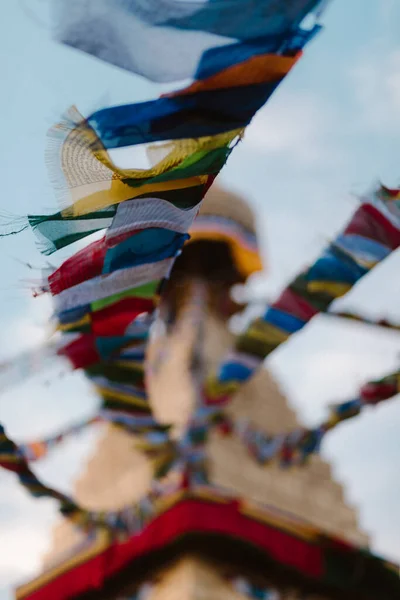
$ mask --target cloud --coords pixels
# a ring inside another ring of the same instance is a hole
[[[0,599],[2,586],[13,586],[37,573],[41,567],[41,561],[51,542],[51,532],[59,517],[56,501],[32,498],[20,485],[13,474],[1,471],[0,476],[0,538],[2,542],[0,550]],[[73,483],[92,453],[101,429],[97,427],[84,432],[65,442],[51,453],[49,457],[33,465],[33,469],[44,482],[65,493],[72,494]],[[61,415],[65,409],[62,404],[58,407]],[[78,398],[83,396],[78,391]],[[28,427],[24,423],[21,427]],[[45,416],[50,421],[51,417]]]
[[[394,252],[380,264],[376,266],[372,272],[366,276],[344,297],[335,303],[335,309],[342,310],[351,310],[357,307],[360,312],[375,318],[385,318],[399,324],[400,322],[400,279],[395,275],[399,272],[400,264],[400,250]]]
[[[394,25],[393,24],[393,19],[396,19],[396,16],[398,16],[398,4],[397,0],[380,0],[377,6],[379,10],[382,23],[382,27],[385,32],[389,30],[390,26]]]
[[[396,48],[390,51],[372,48],[368,49],[363,58],[350,70],[349,74],[353,82],[355,98],[359,105],[358,118],[366,128],[374,131],[378,130],[392,133],[400,133],[400,49]]]
[[[51,367],[25,381],[18,381],[14,387],[2,391],[0,398],[1,421],[13,439],[26,441],[37,439],[55,433],[69,423],[74,423],[94,413],[98,400],[89,383],[80,372],[69,372],[61,379],[59,367]],[[0,537],[2,544],[0,551],[0,598],[9,598],[9,591],[5,588],[33,575],[40,569],[42,556],[48,547],[52,528],[58,518],[57,507],[55,501],[33,499],[19,484],[13,474],[1,470],[0,475]],[[29,349],[33,349],[46,341],[49,334],[49,321],[52,311],[52,301],[48,296],[27,300],[18,314],[14,315],[11,311],[2,315],[2,340],[0,359],[5,360]],[[74,480],[86,462],[88,456],[92,451],[98,435],[94,427],[66,442],[52,452],[50,456],[34,465],[33,469],[45,482],[66,493],[71,493]]]
[[[51,300],[46,294],[35,299],[27,302],[24,311],[15,316],[2,319],[2,335],[1,358],[6,360],[16,354],[39,345],[45,342],[49,335],[49,320],[52,313]]]
[[[358,507],[359,517],[362,526],[372,534],[372,546],[374,551],[395,560],[400,561],[400,552],[398,542],[398,533],[400,526],[400,513],[398,503],[400,492],[400,482],[398,476],[398,430],[400,426],[400,404],[398,398],[367,411],[355,420],[341,426],[327,438],[324,444],[323,453],[334,465],[335,477],[345,485],[345,497]],[[393,543],[395,537],[398,543]]]
[[[291,90],[287,91],[284,89],[279,92],[279,102],[273,97],[266,108],[258,113],[246,131],[245,144],[248,149],[273,155],[277,157],[284,155],[290,160],[294,160],[305,167],[326,161],[327,157],[333,150],[324,143],[324,135],[330,127],[330,116],[326,107],[321,105],[321,102],[316,95]]]
[[[14,581],[31,574],[38,570],[40,566],[40,557],[44,554],[47,549],[49,540],[49,529],[52,524],[48,523],[47,525],[37,518],[36,513],[30,512],[30,518],[29,522],[18,523],[14,522],[11,527],[2,528],[1,535],[3,550],[0,555],[1,564],[0,569],[0,584],[5,582],[10,579],[10,574]]]
[[[344,320],[320,316],[304,328],[301,334],[294,336],[273,354],[269,363],[280,379],[283,379],[285,386],[297,405],[301,408],[303,416],[309,421],[315,423],[323,415],[328,404],[332,402],[339,402],[356,393],[360,385],[373,378],[398,367],[399,337],[390,333],[359,324],[352,324]]]
[[[375,547],[375,552],[379,555],[393,557],[392,560],[397,563],[400,561],[399,544],[398,529],[399,531],[399,523],[393,522],[392,519],[386,531],[379,532],[376,534]]]
[[[17,482],[14,475],[3,471],[0,475],[0,491],[2,502],[0,517],[0,535],[2,542],[0,550],[0,587],[7,585],[16,585],[25,578],[29,577],[39,570],[41,557],[47,549],[50,538],[50,531],[56,520],[56,514],[55,503],[48,500],[34,500],[27,494]]]

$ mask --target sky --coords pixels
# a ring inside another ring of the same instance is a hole
[[[389,186],[399,184],[398,143],[400,132],[400,42],[398,36],[400,4],[397,0],[333,0],[324,17],[325,30],[307,47],[303,57],[249,127],[244,140],[232,155],[220,179],[227,186],[246,195],[256,210],[266,272],[252,278],[247,290],[258,306],[274,297],[289,279],[316,256],[331,237],[340,229],[357,206],[357,196],[379,179]],[[27,214],[53,211],[57,204],[48,181],[44,156],[47,130],[72,103],[86,114],[102,106],[154,98],[166,89],[52,41],[47,24],[47,0],[11,1],[3,8],[0,39],[1,113],[0,166],[2,185],[0,213]],[[345,323],[331,317],[319,317],[274,353],[267,363],[305,424],[316,424],[325,414],[329,403],[351,398],[361,383],[399,367],[400,335],[363,325]],[[394,399],[337,428],[324,442],[323,455],[332,463],[335,476],[345,487],[345,499],[358,509],[361,526],[371,535],[373,551],[400,562],[400,440],[400,399]],[[40,437],[93,412],[97,400],[79,372],[62,376],[54,369],[0,395],[0,420],[18,441]],[[36,268],[45,264],[29,231],[0,241],[0,324],[1,328],[0,361],[43,341],[48,333],[49,299],[32,299],[27,280],[39,275],[22,263],[29,261]],[[17,484],[12,473],[0,472],[0,600],[10,599],[12,586],[38,571],[42,554],[49,548],[51,529],[58,517],[53,501],[31,499]],[[400,322],[400,255],[395,253],[337,304],[342,308],[357,310],[372,317],[386,317]],[[67,492],[95,446],[98,431],[90,430],[67,442],[37,467],[37,472],[50,483]],[[60,252],[59,262],[69,254]]]

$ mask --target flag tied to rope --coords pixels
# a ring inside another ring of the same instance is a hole
[[[101,109],[84,118],[74,106],[50,132],[46,160],[61,210],[50,215],[29,215],[26,220],[4,223],[4,236],[31,227],[39,239],[41,251],[47,255],[103,230],[104,234],[54,269],[46,269],[37,285],[37,293],[51,293],[54,305],[53,323],[59,337],[40,354],[44,364],[49,356],[63,356],[74,369],[83,369],[101,399],[99,418],[131,432],[139,446],[154,461],[155,477],[150,491],[138,504],[114,513],[96,513],[85,510],[68,497],[41,483],[28,466],[27,459],[36,459],[64,438],[61,433],[45,442],[16,446],[1,428],[0,465],[13,471],[31,495],[56,499],[63,514],[87,531],[100,526],[123,534],[140,530],[156,513],[159,501],[169,488],[161,480],[172,471],[179,474],[185,485],[208,485],[205,443],[218,408],[254,371],[264,357],[345,292],[400,244],[399,192],[381,187],[365,199],[344,233],[335,240],[319,260],[292,283],[273,306],[244,333],[214,379],[208,381],[201,401],[180,440],[171,440],[170,428],[157,422],[152,415],[146,383],[144,363],[149,334],[165,284],[193,226],[193,237],[199,234],[195,220],[203,198],[238,143],[255,113],[262,107],[297,62],[305,45],[319,29],[318,23],[306,31],[300,24],[307,15],[316,18],[325,3],[318,0],[265,1],[245,0],[186,2],[144,0],[56,0],[54,18],[56,39],[156,81],[173,81],[189,77],[195,80],[186,87],[151,101]],[[249,274],[255,266],[254,240],[239,228],[229,238],[243,271]],[[215,237],[227,236],[226,221],[210,219],[204,224]],[[116,158],[121,150],[132,152],[128,167],[120,167]],[[147,168],[136,168],[135,151],[145,153]],[[356,410],[355,406],[342,410],[341,416]],[[84,425],[80,424],[69,431],[76,434]]]
[[[268,307],[263,316],[252,321],[243,334],[239,335],[233,348],[221,363],[216,373],[206,381],[204,392],[207,402],[211,404],[226,404],[231,397],[252,375],[266,357],[293,334],[299,331],[316,315],[327,311],[333,302],[351,290],[354,285],[377,265],[400,246],[400,191],[388,189],[381,185],[362,198],[362,202],[345,228],[312,265],[293,280],[274,303]]]

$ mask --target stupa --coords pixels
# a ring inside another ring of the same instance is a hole
[[[358,525],[356,509],[347,502],[343,488],[334,478],[329,463],[314,455],[306,466],[284,470],[278,465],[258,466],[235,436],[225,437],[215,430],[207,442],[210,481],[216,491],[196,493],[186,489],[181,496],[168,501],[163,512],[138,535],[121,542],[113,542],[101,535],[87,538],[66,521],[59,524],[53,532],[50,550],[44,558],[43,574],[16,590],[18,599],[46,600],[55,597],[83,599],[194,599],[221,600],[246,597],[280,599],[321,598],[390,598],[386,595],[378,596],[382,563],[362,550],[368,546],[368,537]],[[253,216],[248,204],[235,194],[215,186],[209,193],[193,228],[191,239],[176,262],[160,308],[163,324],[149,346],[147,361],[147,383],[155,415],[162,423],[173,423],[175,435],[179,436],[193,409],[198,392],[193,371],[194,347],[204,373],[216,366],[234,340],[229,328],[229,317],[241,308],[230,299],[229,289],[262,267],[257,251],[248,241],[256,235]],[[142,497],[149,488],[152,476],[150,461],[135,446],[131,435],[109,424],[75,487],[75,495],[82,505],[94,510],[116,510]],[[298,425],[298,418],[269,371],[263,368],[239,390],[228,409],[232,416],[249,418],[272,434],[290,430]],[[196,307],[190,293],[194,283],[202,285],[205,300]]]

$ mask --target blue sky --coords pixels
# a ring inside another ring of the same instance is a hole
[[[400,3],[396,0],[333,0],[324,20],[326,28],[308,47],[303,58],[249,128],[244,141],[234,153],[220,178],[230,187],[246,194],[256,208],[267,270],[248,285],[253,298],[272,298],[295,272],[311,260],[342,225],[357,205],[355,197],[379,177],[390,186],[399,183],[398,140],[400,133],[400,43],[398,39]],[[51,41],[46,25],[47,0],[7,3],[2,18],[0,72],[4,90],[0,97],[2,124],[0,147],[2,194],[0,209],[20,215],[52,210],[56,205],[47,177],[44,158],[45,132],[73,102],[84,113],[105,105],[153,98],[165,89]],[[321,316],[276,353],[268,362],[293,405],[307,423],[316,423],[329,403],[351,396],[362,381],[398,367],[400,335],[356,325],[346,325]],[[371,534],[375,550],[400,561],[400,482],[398,478],[400,401],[394,400],[337,429],[326,441],[322,453],[332,461],[337,478],[346,485],[346,498],[359,508],[361,524]],[[40,555],[46,550],[56,511],[51,501],[33,501],[20,490],[11,474],[1,472],[0,477],[0,598],[9,598],[10,585],[40,568]],[[0,418],[19,440],[49,433],[70,420],[89,414],[97,401],[79,373],[59,379],[57,373],[49,373],[0,396]],[[24,280],[33,274],[18,261],[44,264],[29,232],[0,241],[1,254],[0,319],[2,330],[1,359],[42,340],[46,330],[46,320],[50,309],[46,299],[32,299]],[[393,256],[355,289],[341,305],[400,321],[400,255]],[[96,432],[88,432],[59,450],[38,469],[47,480],[67,490],[93,446]]]

